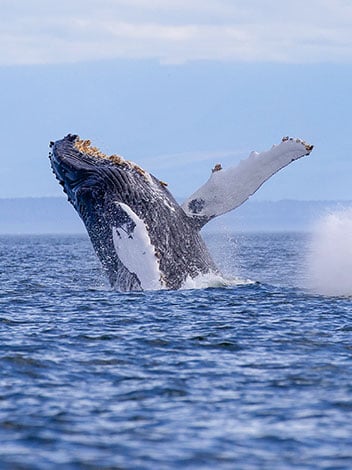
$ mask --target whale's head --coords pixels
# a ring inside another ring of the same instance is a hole
[[[98,155],[98,152],[91,151],[90,142],[81,140],[78,136],[69,134],[64,139],[50,143],[51,151],[49,155],[52,169],[69,200],[80,213],[80,202],[101,192],[106,184],[106,180],[104,177],[104,166],[103,158]]]
[[[138,191],[142,186],[146,187],[158,180],[135,164],[126,160],[122,157],[117,155],[106,155],[97,148],[92,146],[90,140],[82,140],[76,135],[69,134],[63,139],[50,143],[51,151],[49,155],[52,169],[68,198],[78,212],[83,216],[87,205],[90,206],[90,216],[93,212],[93,206],[97,204],[101,215],[101,206],[105,203],[109,204],[130,199],[133,203],[138,204],[140,197]]]

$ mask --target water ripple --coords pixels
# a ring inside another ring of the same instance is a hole
[[[232,273],[260,281],[253,284],[174,292],[163,291],[120,294],[110,290],[106,285],[88,241],[83,237],[0,237],[0,251],[4,261],[0,276],[0,358],[1,374],[0,397],[0,462],[3,469],[107,469],[111,468],[152,469],[193,469],[208,468],[231,469],[333,468],[348,469],[352,467],[351,439],[352,431],[352,328],[352,299],[313,295],[299,286],[299,253],[304,247],[304,236],[241,237],[243,253]]]

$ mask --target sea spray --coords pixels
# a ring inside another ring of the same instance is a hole
[[[313,232],[308,257],[308,280],[309,288],[316,293],[331,296],[352,296],[352,208],[346,208],[326,215],[319,220],[316,225]]]
[[[203,289],[212,288],[221,288],[226,287],[241,286],[251,284],[255,284],[255,282],[251,280],[247,279],[243,279],[239,277],[231,277],[223,276],[219,273],[220,274],[212,273],[205,274],[201,274],[192,279],[189,275],[184,283],[181,290]]]

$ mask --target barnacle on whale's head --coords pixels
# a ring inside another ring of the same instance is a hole
[[[74,142],[74,148],[83,154],[90,156],[90,157],[107,160],[117,165],[134,170],[142,176],[146,176],[146,171],[136,164],[123,158],[121,155],[114,154],[108,155],[104,153],[97,147],[92,145],[90,139],[84,140],[77,137]]]

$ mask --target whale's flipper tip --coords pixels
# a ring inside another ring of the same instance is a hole
[[[310,144],[304,140],[299,138],[295,138],[287,136],[286,136],[282,138],[282,142],[288,142],[286,141],[295,142],[304,146],[307,151],[308,152],[304,155],[309,155],[314,148],[314,145]]]

